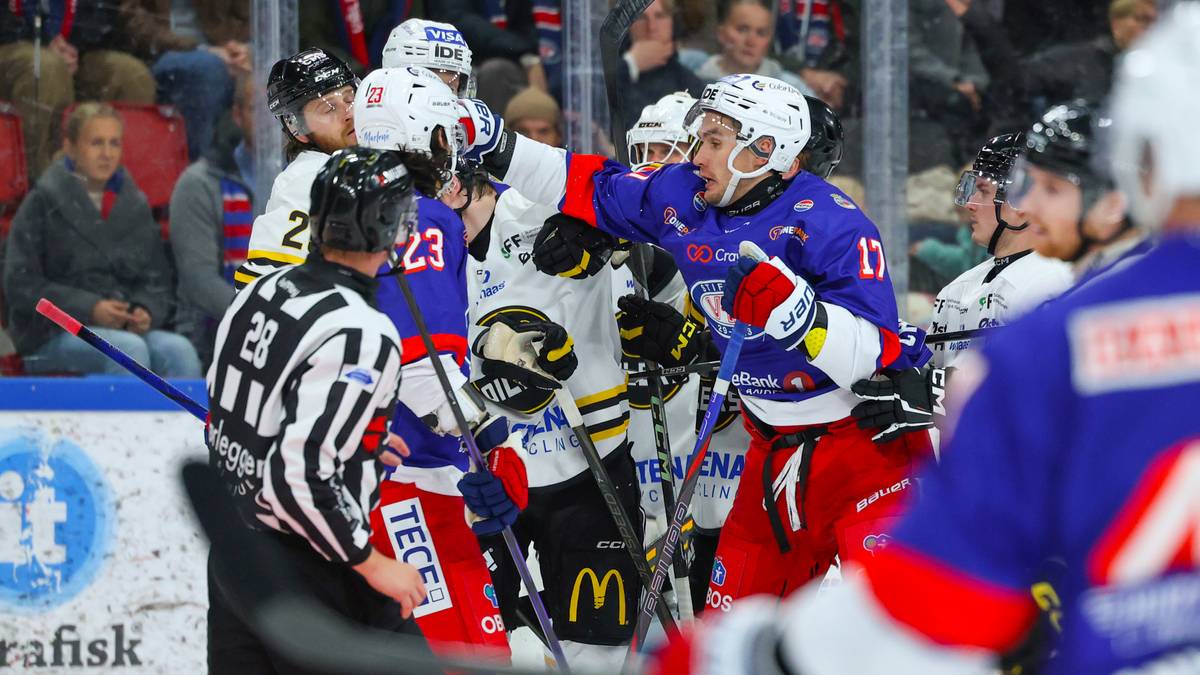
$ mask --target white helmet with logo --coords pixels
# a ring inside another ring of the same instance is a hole
[[[449,153],[448,162],[444,168],[443,187],[448,186],[457,166],[457,160],[464,143],[464,136],[459,121],[458,97],[436,74],[425,68],[407,67],[403,68],[383,68],[371,72],[362,80],[355,98],[355,130],[359,145],[377,149],[405,150],[433,157],[438,130],[444,135],[445,146],[437,149]]]
[[[1119,185],[1130,201],[1132,214],[1139,224],[1148,228],[1160,228],[1177,200],[1183,196],[1200,196],[1200,136],[1194,128],[1200,116],[1200,7],[1194,3],[1179,3],[1123,56],[1112,99],[1112,150],[1113,172]]]
[[[459,75],[456,94],[461,97],[473,96],[472,65],[472,53],[461,33],[451,24],[413,18],[405,21],[392,30],[383,50],[382,61],[383,68],[400,68],[408,66],[424,67],[434,71],[448,71]]]
[[[788,171],[809,140],[811,132],[808,104],[803,94],[793,86],[774,78],[752,74],[728,75],[705,87],[700,99],[689,113],[685,123],[689,132],[698,138],[706,112],[718,113],[733,119],[737,128],[729,127],[736,135],[737,142],[728,157],[728,167],[733,176],[718,205],[725,206],[730,202],[738,184],[742,179],[760,176],[771,170],[782,172]],[[746,147],[767,161],[765,165],[751,172],[742,172],[734,167],[734,160]],[[769,154],[762,153],[754,144],[762,138],[771,138],[774,142]]]
[[[689,112],[697,101],[686,92],[681,91],[664,96],[654,103],[644,108],[636,124],[627,133],[628,155],[632,164],[636,166],[647,163],[648,148],[650,144],[658,143],[670,146],[669,158],[677,151],[685,161],[689,158],[695,139],[688,131],[684,123]]]

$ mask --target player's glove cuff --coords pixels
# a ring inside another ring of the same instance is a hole
[[[616,242],[614,237],[589,225],[583,221],[563,214],[555,214],[546,220],[535,240],[533,252],[533,262],[538,270],[548,275],[579,279],[590,277],[599,272],[610,261]]]
[[[705,351],[706,343],[703,325],[686,318],[668,304],[644,299],[634,295],[627,295],[618,299],[619,312],[617,318],[623,354],[630,359],[645,359],[666,367],[685,365],[695,360],[699,354]]]

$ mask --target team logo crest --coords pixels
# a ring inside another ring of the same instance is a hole
[[[703,191],[695,193],[693,200],[693,205],[694,209],[700,212],[704,212],[708,208],[708,204],[704,198],[704,192]]]
[[[809,210],[814,207],[814,202],[809,199],[804,199],[799,201],[794,204],[793,209],[796,212],[804,212]]]
[[[831,193],[830,195],[835,203],[842,208],[849,210],[857,210],[857,207],[847,199],[839,194],[835,193]]]
[[[721,586],[725,583],[727,572],[726,568],[721,558],[717,558],[714,562],[711,578],[711,583],[715,586]]]
[[[886,534],[870,534],[863,538],[862,548],[873,556],[878,552],[885,548],[891,542],[891,537]]]
[[[735,320],[721,305],[724,289],[724,280],[708,280],[698,282],[691,287],[691,295],[696,305],[705,315],[708,325],[716,332],[726,338],[731,337]],[[763,330],[758,328],[752,328],[747,339],[754,339],[763,335]]]

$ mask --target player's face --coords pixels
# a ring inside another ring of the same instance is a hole
[[[704,200],[710,204],[715,205],[719,203],[733,176],[729,168],[729,157],[737,142],[735,124],[729,117],[707,111],[701,124],[698,136],[700,144],[692,161],[697,167],[699,176],[705,181]],[[753,154],[747,149],[743,149],[734,160],[734,167],[743,172],[750,172],[758,167],[754,164]],[[735,201],[757,182],[747,180],[740,182],[731,200]]]
[[[726,21],[718,28],[718,38],[722,45],[726,67],[735,72],[757,72],[765,57],[771,41],[773,29],[770,10],[756,3],[745,2],[732,7]]]
[[[1082,191],[1077,185],[1062,175],[1031,165],[1027,165],[1029,187],[1017,205],[1026,215],[1031,227],[1034,248],[1040,255],[1062,259],[1069,259],[1078,251],[1081,244],[1078,227],[1082,206]]]
[[[976,179],[975,190],[970,196],[964,207],[967,211],[972,240],[977,244],[983,246],[987,245],[998,223],[994,206],[994,200],[996,192],[996,184],[987,179],[981,177]]]
[[[352,86],[347,86],[327,93],[306,103],[303,109],[304,120],[309,132],[299,139],[307,140],[317,146],[321,151],[329,153],[354,145],[356,141],[353,113],[353,103],[356,89]]]
[[[76,172],[85,177],[92,186],[102,186],[109,180],[119,167],[122,154],[122,143],[123,131],[121,122],[116,117],[100,116],[91,119],[83,124],[76,141],[66,140],[66,153],[76,164]]]
[[[646,148],[644,161],[661,163],[665,164],[674,163],[678,163],[686,161],[686,157],[678,149],[675,145],[668,143],[661,143],[655,142],[647,144]]]
[[[433,69],[433,72],[458,96],[460,92],[459,88],[462,81],[463,75],[457,72],[441,69]]]

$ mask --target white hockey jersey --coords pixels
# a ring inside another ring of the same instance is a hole
[[[714,431],[708,454],[702,465],[690,512],[699,528],[712,531],[722,527],[732,505],[739,479],[743,471],[750,438],[742,425],[736,390],[731,388]],[[701,377],[693,373],[685,382],[674,384],[663,383],[663,390],[676,493],[683,480],[696,440],[697,422],[707,405],[709,387],[702,392]],[[661,485],[661,475],[648,393],[640,384],[630,384],[630,438],[640,487],[643,512],[649,517],[662,519],[664,512]],[[687,295],[681,277],[677,276],[655,299],[670,304],[682,312]],[[613,273],[615,298],[635,293],[635,283],[627,265]]]
[[[303,263],[308,254],[310,241],[309,222],[310,194],[313,182],[330,155],[312,150],[307,150],[300,153],[275,179],[264,212],[254,220],[247,252],[247,259],[234,273],[235,286],[240,289],[259,277],[286,265]]]
[[[1001,258],[989,259],[965,272],[941,290],[935,300],[933,315],[928,333],[930,338],[943,333],[989,328],[1009,323],[1047,300],[1060,294],[1073,284],[1072,268],[1062,261],[1046,258],[1030,250]],[[953,367],[959,356],[971,346],[971,339],[932,343],[933,359],[931,364],[941,368]]]
[[[579,366],[565,385],[574,397],[600,455],[604,458],[626,443],[629,420],[626,376],[620,365],[620,346],[612,297],[612,285],[610,268],[584,281],[549,276],[538,271],[532,262],[533,243],[546,218],[558,212],[555,208],[534,204],[512,190],[499,186],[500,192],[490,230],[488,251],[484,263],[470,257],[468,264],[470,311],[469,340],[476,359],[471,378],[494,412],[508,416],[513,431],[524,430],[525,460],[530,488],[548,487],[562,482],[589,470],[578,442],[553,395],[524,390],[508,380],[484,377],[479,366],[483,332],[502,315],[535,320],[550,320],[563,326],[572,337]]]

